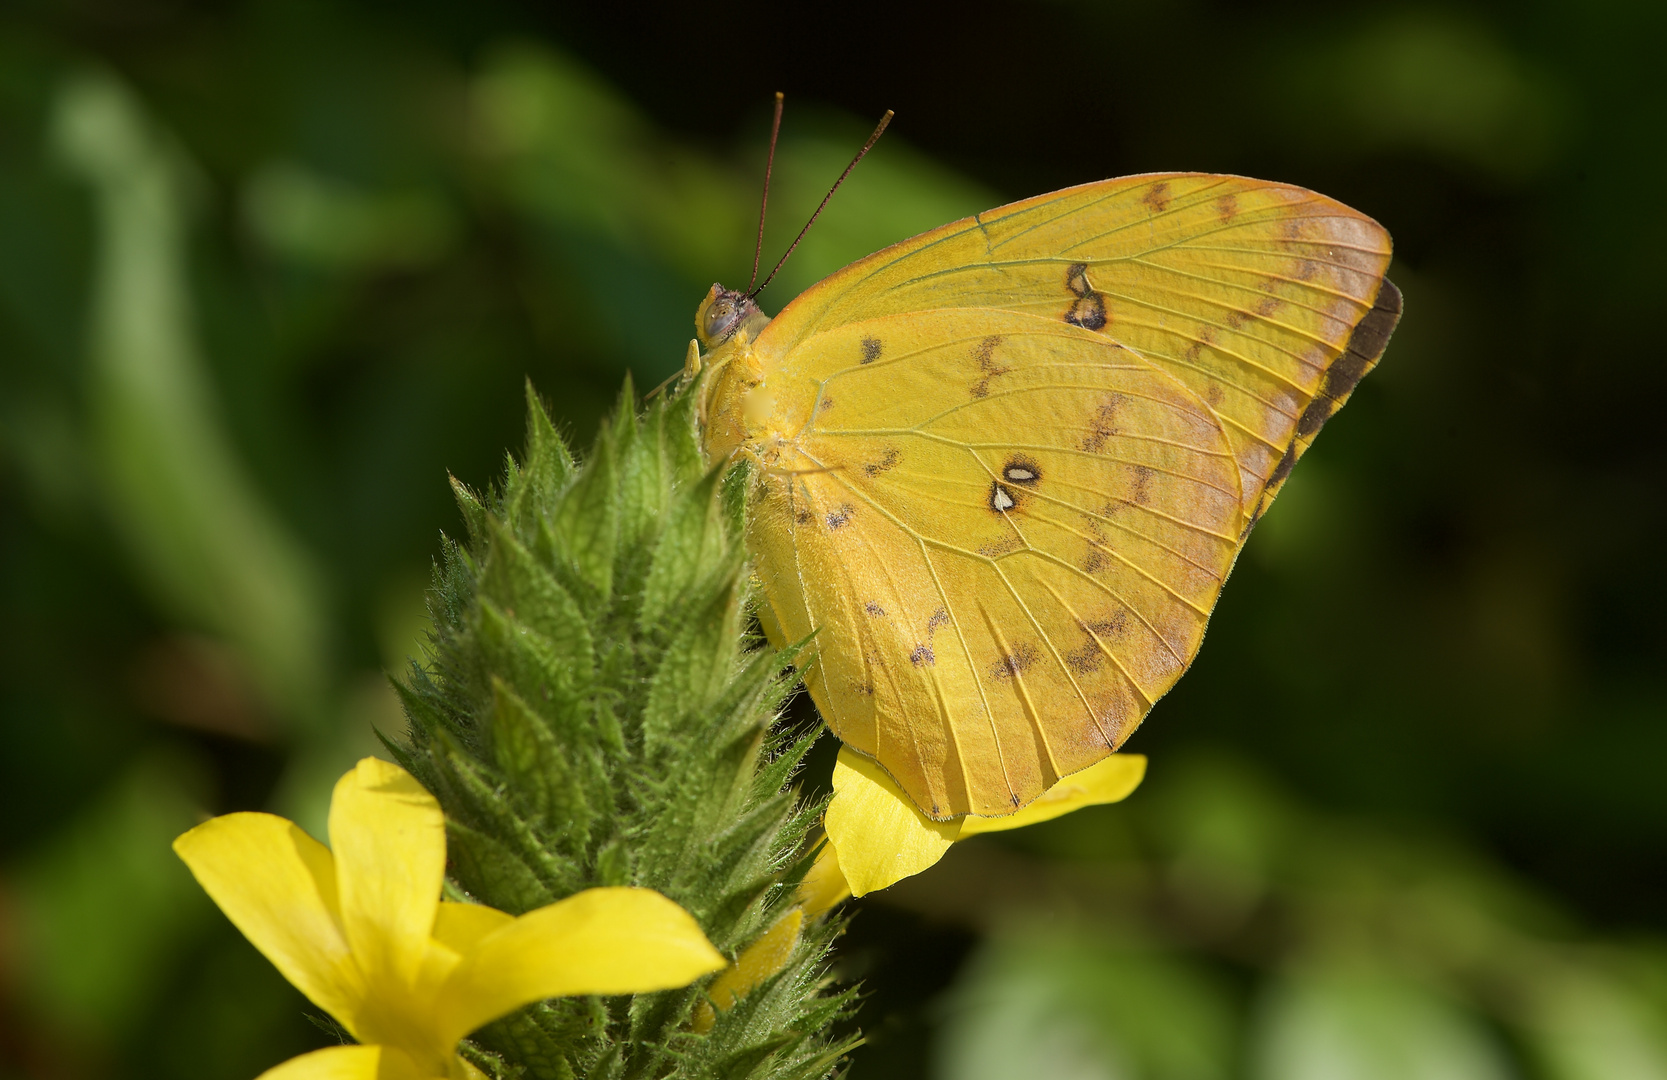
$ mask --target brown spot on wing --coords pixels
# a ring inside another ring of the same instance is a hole
[[[861,340],[861,356],[859,362],[863,364],[868,364],[877,360],[881,355],[883,348],[882,340],[868,335]]]
[[[1149,500],[1151,494],[1150,490],[1153,470],[1145,465],[1137,465],[1132,467],[1131,471],[1134,477],[1133,502],[1140,505],[1146,504]]]
[[[1099,669],[1103,664],[1107,655],[1105,641],[1119,637],[1123,631],[1126,615],[1122,610],[1117,610],[1092,622],[1079,624],[1085,639],[1084,644],[1078,649],[1064,655],[1065,664],[1075,673],[1086,674]]]
[[[1297,457],[1295,439],[1292,443],[1287,447],[1265,485],[1269,489],[1276,488],[1283,483],[1290,473],[1295,463]]]
[[[1219,220],[1223,223],[1230,222],[1239,213],[1236,195],[1229,194],[1219,197],[1216,201],[1216,208]]]
[[[1126,626],[1127,614],[1123,609],[1117,609],[1086,624],[1085,629],[1099,639],[1104,640],[1114,639],[1121,636]]]
[[[929,638],[933,637],[937,629],[950,625],[951,619],[946,609],[940,607],[930,617],[926,625],[926,631]]]
[[[864,464],[863,471],[870,478],[876,477],[893,468],[901,461],[901,453],[894,447],[887,446],[878,461]]]
[[[1103,665],[1105,658],[1104,651],[1091,639],[1087,644],[1077,650],[1064,654],[1063,659],[1068,669],[1078,675],[1089,674],[1097,670]]]
[[[1085,538],[1086,552],[1081,564],[1086,573],[1094,574],[1105,568],[1108,563],[1111,543],[1101,521],[1101,517],[1109,517],[1112,506],[1108,505],[1104,514],[1098,516],[1087,512],[1081,512],[1080,519]]]
[[[1170,203],[1169,184],[1165,181],[1156,182],[1143,194],[1141,201],[1147,204],[1156,212],[1161,213],[1165,211]]]
[[[990,668],[991,676],[999,680],[1011,679],[1035,664],[1040,657],[1038,650],[1032,644],[1021,642],[1010,653],[999,658]]]
[[[1373,306],[1354,328],[1342,354],[1327,369],[1318,394],[1309,404],[1297,422],[1298,437],[1308,438],[1314,435],[1324,423],[1346,400],[1360,380],[1379,360],[1401,315],[1402,299],[1399,289],[1385,277]]]
[[[935,662],[935,656],[931,646],[924,644],[918,644],[910,655],[911,662],[916,666],[932,666]]]
[[[1033,487],[1039,484],[1042,475],[1040,467],[1035,461],[1023,455],[1016,455],[1008,460],[1001,470],[1001,476],[1005,481],[1029,487]]]
[[[1184,356],[1189,362],[1196,361],[1203,348],[1212,347],[1216,344],[1217,336],[1213,327],[1206,326],[1201,328],[1196,339],[1189,346]]]
[[[972,386],[970,391],[972,398],[982,398],[988,395],[992,380],[1011,371],[1011,367],[1002,365],[995,360],[995,351],[1003,341],[1002,335],[989,335],[982,339],[973,351],[972,357],[982,375]]]
[[[1102,330],[1107,324],[1107,312],[1104,298],[1102,294],[1095,292],[1073,301],[1064,318],[1065,322],[1093,331]]]
[[[1022,539],[1016,535],[1010,534],[997,540],[986,543],[978,547],[979,554],[992,559],[1023,549],[1025,545]]]
[[[1081,450],[1092,453],[1102,452],[1107,441],[1118,434],[1115,421],[1116,413],[1123,400],[1122,395],[1113,394],[1100,404],[1087,424],[1089,433],[1079,445]]]
[[[1105,296],[1092,288],[1087,276],[1087,263],[1073,263],[1066,270],[1066,289],[1076,297],[1063,318],[1067,323],[1095,331],[1103,329],[1107,322]]]
[[[871,616],[878,617],[885,617],[885,611],[879,604],[873,601],[869,601],[865,603],[865,612]]]
[[[1375,360],[1382,355],[1402,313],[1403,301],[1401,292],[1393,282],[1385,278],[1374,302],[1374,306],[1354,329],[1347,348]]]
[[[827,527],[831,530],[836,530],[848,524],[854,515],[854,507],[850,504],[844,504],[830,512],[826,517]]]

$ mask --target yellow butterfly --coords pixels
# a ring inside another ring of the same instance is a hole
[[[1209,615],[1248,533],[1321,427],[1380,357],[1402,309],[1399,291],[1384,276],[1392,254],[1388,233],[1372,219],[1309,190],[1234,176],[1175,173],[1116,178],[1032,198],[952,223],[874,254],[821,281],[768,320],[747,295],[715,285],[698,311],[704,446],[710,460],[750,460],[748,535],[762,585],[764,629],[775,644],[816,637],[806,685],[830,729],[850,748],[872,758],[931,819],[1009,814],[1116,750],[1197,655]]]

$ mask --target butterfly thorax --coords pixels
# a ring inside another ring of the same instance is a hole
[[[705,350],[699,360],[705,374],[701,413],[704,430],[704,448],[710,461],[719,461],[744,448],[758,454],[767,440],[765,425],[772,403],[765,383],[763,367],[752,347],[757,335],[768,325],[769,319],[746,294],[714,284],[695,315],[698,341]]]

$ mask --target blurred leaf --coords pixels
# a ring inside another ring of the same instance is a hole
[[[1231,1075],[1233,1022],[1230,1003],[1220,986],[1183,961],[1137,949],[1119,948],[1091,931],[1013,931],[992,940],[973,961],[946,1005],[938,1047],[936,1075],[941,1080],[992,1080],[1015,1077],[1064,1077],[1085,1080],[1211,1080]]]
[[[154,991],[178,961],[184,942],[211,917],[212,906],[170,848],[173,838],[201,820],[203,778],[193,762],[164,755],[140,759],[118,782],[64,831],[46,841],[39,852],[9,876],[17,895],[26,991],[32,1006],[65,1030],[102,1044],[120,1038],[151,1004]]]
[[[1503,1080],[1513,1074],[1489,1035],[1473,1018],[1430,990],[1379,971],[1342,968],[1294,974],[1272,992],[1261,1013],[1254,1037],[1255,1075],[1266,1080]]]
[[[937,1080],[998,1080],[1028,1076],[1056,1078],[1060,1080],[1117,1080],[1138,1075],[1076,1012],[1060,1009],[1058,990],[1044,979],[1012,978],[999,988],[975,1015],[951,1012],[939,1036],[939,1050],[934,1075]]]
[[[459,228],[451,209],[435,194],[420,189],[391,192],[372,192],[316,173],[294,162],[273,162],[260,170],[248,181],[243,200],[244,216],[253,234],[274,252],[298,262],[340,269],[396,268],[426,265],[440,259],[454,242]]]
[[[696,282],[735,260],[747,246],[750,195],[745,194],[739,173],[663,139],[617,92],[574,61],[553,50],[522,45],[501,50],[485,66],[476,83],[475,98],[485,150],[504,167],[503,178],[511,198],[537,217],[601,236],[622,247],[657,257]],[[696,296],[686,304],[692,317]]]
[[[1457,12],[1432,9],[1395,11],[1324,37],[1307,37],[1275,58],[1261,58],[1273,66],[1276,98],[1268,111],[1283,136],[1331,155],[1342,144],[1364,153],[1423,151],[1511,182],[1528,178],[1548,167],[1564,144],[1572,116],[1567,95],[1545,71],[1515,51],[1495,29]]]
[[[489,173],[505,199],[534,226],[563,281],[543,303],[559,305],[558,333],[564,342],[595,338],[654,383],[674,366],[692,332],[692,313],[712,274],[740,263],[747,245],[750,198],[730,169],[659,136],[623,98],[580,65],[554,51],[522,45],[497,51],[475,81],[475,113],[483,152],[492,167]]]
[[[1664,1080],[1667,1076],[1667,1019],[1657,1007],[1628,986],[1597,971],[1575,970],[1536,973],[1531,983],[1520,988],[1530,1003],[1524,1026],[1525,1035],[1548,1080]]]
[[[94,190],[102,232],[91,327],[90,395],[96,452],[110,509],[152,587],[168,609],[228,636],[246,651],[266,694],[291,717],[315,718],[325,673],[325,629],[316,571],[299,545],[265,505],[241,464],[223,424],[193,337],[191,303],[185,275],[186,168],[172,144],[154,130],[128,92],[108,76],[85,73],[64,84],[58,97],[54,135],[59,154]]]
[[[500,168],[503,191],[515,207],[550,228],[556,257],[576,271],[573,285],[588,295],[578,310],[586,325],[563,328],[566,332],[604,332],[645,371],[668,371],[690,333],[694,306],[715,276],[740,285],[755,234],[760,178],[658,134],[621,96],[578,64],[554,51],[523,46],[501,51],[478,76],[474,97],[484,151]],[[810,284],[845,265],[892,243],[997,204],[993,194],[909,149],[893,133],[852,174],[795,254],[770,296],[777,310]],[[859,147],[866,132],[825,112],[791,113],[776,161],[762,276],[791,241]]]
[[[1301,822],[1279,792],[1254,771],[1224,755],[1167,761],[1168,782],[1159,786],[1153,811],[1154,822],[1172,856],[1167,870],[1169,885],[1194,917],[1220,928],[1235,926],[1249,916],[1280,876],[1281,864],[1297,837]]]
[[[316,1027],[307,1014],[316,1015],[316,1008],[298,992],[229,923],[192,958],[195,962],[178,981],[165,987],[170,999],[158,1025],[145,1033],[141,1052],[159,1080],[248,1080],[289,1057],[338,1041]]]

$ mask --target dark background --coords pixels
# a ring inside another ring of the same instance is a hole
[[[444,476],[484,486],[520,439],[522,378],[530,378],[582,445],[630,372],[641,390],[677,369],[706,285],[746,278],[771,91],[788,99],[766,259],[778,254],[881,111],[898,116],[768,294],[767,311],[855,256],[963,214],[1073,183],[1153,169],[1232,171],[1311,186],[1376,217],[1392,231],[1407,314],[1383,361],[1302,464],[1241,560],[1196,666],[1128,747],[1152,757],[1149,782],[1126,803],[958,848],[934,871],[862,903],[838,969],[869,989],[853,1077],[1667,1077],[1667,680],[1664,676],[1661,253],[1667,245],[1667,93],[1658,74],[1667,11],[1654,3],[1320,4],[601,5],[91,2],[10,4],[0,27],[0,1067],[19,1076],[245,1078],[323,1039],[294,994],[203,900],[165,845],[203,811],[274,808],[316,828],[328,782],[400,720],[382,677],[419,647],[427,563],[457,521]]]

